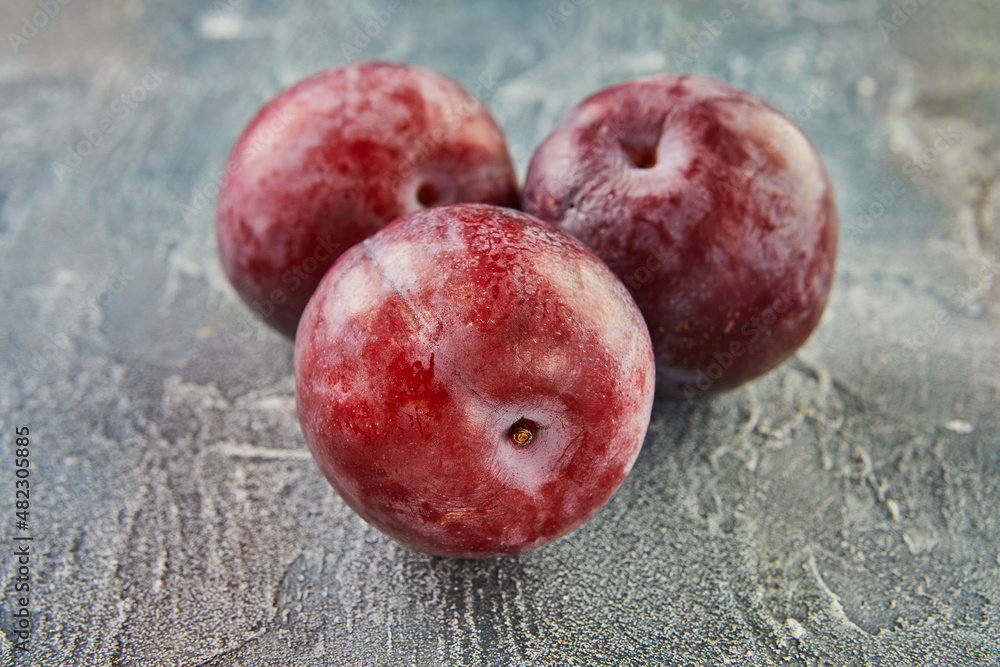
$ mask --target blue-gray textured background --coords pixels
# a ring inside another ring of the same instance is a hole
[[[819,0],[408,2],[368,41],[352,42],[387,2],[74,0],[4,0],[0,15],[0,527],[3,570],[0,663],[43,665],[825,665],[995,665],[1000,659],[1000,263],[1000,5],[995,2]],[[522,178],[532,149],[574,103],[606,84],[649,73],[685,71],[715,76],[756,93],[793,116],[821,152],[835,185],[842,223],[836,283],[820,329],[796,356],[760,381],[709,401],[656,404],[648,439],[632,474],[604,510],[575,534],[527,556],[479,562],[436,559],[399,547],[354,517],[323,479],[306,451],[294,413],[291,343],[259,325],[230,289],[216,260],[212,212],[219,170],[244,123],[278,90],[349,57],[406,60],[442,71],[478,93],[505,129]],[[33,649],[26,655],[12,649],[14,427],[27,425],[32,433]]]

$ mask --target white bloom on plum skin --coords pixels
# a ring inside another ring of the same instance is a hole
[[[653,357],[648,331],[626,288],[590,251],[569,236],[521,212],[487,205],[456,205],[424,210],[400,219],[345,254],[324,279],[304,313],[296,343],[297,402],[303,432],[318,465],[346,502],[370,523],[405,544],[435,554],[470,557],[520,553],[567,534],[596,513],[631,470],[648,427],[654,387]],[[520,445],[511,434],[517,424],[527,425],[531,435]],[[346,294],[361,288],[364,297]]]
[[[458,202],[481,202],[515,207],[518,196],[516,177],[503,134],[485,106],[453,80],[421,67],[396,63],[356,62],[317,73],[280,93],[247,125],[231,152],[217,203],[217,235],[220,258],[227,274],[242,299],[276,329],[292,337],[303,308],[322,276],[340,254],[400,215],[429,206]]]
[[[836,213],[830,181],[814,148],[789,119],[757,97],[718,81],[692,76],[663,75],[636,79],[601,90],[574,107],[537,149],[530,162],[523,194],[523,209],[567,231],[591,247],[629,287],[649,326],[657,359],[657,386],[666,395],[702,395],[733,388],[771,369],[801,346],[819,322],[832,283],[837,237]],[[744,332],[779,296],[788,307],[760,338]]]

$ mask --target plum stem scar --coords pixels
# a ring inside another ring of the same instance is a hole
[[[510,437],[515,444],[521,447],[525,447],[530,444],[534,436],[534,430],[531,423],[526,420],[519,420],[512,425],[509,432]]]

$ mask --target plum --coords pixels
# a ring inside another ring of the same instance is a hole
[[[573,108],[536,150],[530,161],[523,193],[524,210],[569,232],[592,248],[628,286],[649,326],[657,363],[657,391],[664,395],[694,397],[731,389],[774,368],[804,343],[820,320],[833,280],[837,232],[836,212],[830,181],[814,148],[790,119],[757,97],[719,81],[688,75],[658,75],[631,80],[599,91]]]
[[[290,87],[266,104],[240,135],[227,162],[217,204],[217,241],[224,270],[242,299],[276,330],[293,337],[300,314],[320,279],[341,253],[403,214],[426,207],[458,202],[476,202],[512,206],[518,203],[517,181],[503,133],[484,105],[453,80],[423,68],[405,64],[363,61],[325,70]]]
[[[297,409],[304,437],[321,471],[347,504],[372,525],[405,545],[433,554],[458,557],[487,557],[528,551],[569,533],[595,513],[616,491],[637,458],[649,422],[655,384],[652,347],[642,316],[622,282],[583,244],[551,226],[514,209],[475,204],[458,204],[420,210],[402,217],[344,253],[319,284],[302,317],[294,345]]]

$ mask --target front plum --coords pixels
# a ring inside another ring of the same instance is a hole
[[[305,438],[321,470],[343,498],[362,518],[402,543],[439,556],[481,557],[524,552],[567,534],[591,516],[608,500],[635,462],[647,427],[653,398],[654,364],[648,333],[639,312],[622,283],[582,244],[530,216],[508,209],[482,205],[455,205],[420,211],[395,222],[345,254],[322,281],[302,318],[295,348],[298,411]]]

